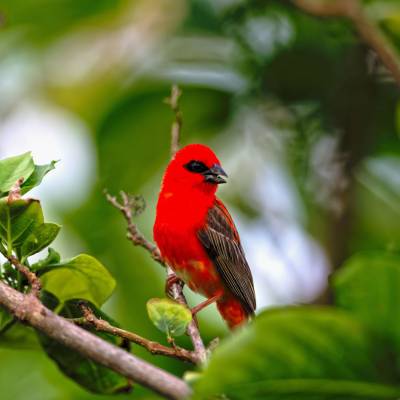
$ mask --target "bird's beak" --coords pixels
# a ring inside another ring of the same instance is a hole
[[[203,173],[206,182],[213,183],[217,184],[226,183],[226,180],[222,177],[228,177],[228,176],[221,166],[218,164],[214,164],[212,167]]]

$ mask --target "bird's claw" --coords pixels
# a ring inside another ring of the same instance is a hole
[[[173,274],[172,276],[172,274],[167,277],[167,278],[165,286],[165,292],[167,295],[168,296],[173,299],[174,297],[173,289],[173,285],[177,284],[181,286],[182,289],[184,285],[184,283],[177,275]]]

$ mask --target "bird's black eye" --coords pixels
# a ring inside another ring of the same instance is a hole
[[[209,169],[203,162],[195,160],[193,160],[183,166],[191,172],[198,173],[202,173],[208,170]]]

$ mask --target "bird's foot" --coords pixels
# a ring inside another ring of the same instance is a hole
[[[169,297],[173,299],[174,299],[174,296],[172,288],[173,285],[178,284],[183,288],[184,284],[184,283],[177,275],[173,274],[172,274],[167,277],[167,278],[165,286],[165,292],[167,295]]]
[[[218,294],[211,297],[191,309],[192,315],[193,317],[200,311],[209,305],[215,302],[221,298],[222,296],[222,294],[218,293]]]

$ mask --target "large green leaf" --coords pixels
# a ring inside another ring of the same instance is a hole
[[[86,358],[53,340],[41,334],[38,334],[41,343],[48,356],[54,360],[61,371],[70,378],[86,389],[94,393],[107,394],[122,393],[130,390],[132,385],[130,381],[109,369],[98,364]],[[82,316],[79,306],[79,300],[66,302],[59,314],[68,318],[77,318]],[[105,333],[98,332],[93,328],[86,328],[94,334],[115,345],[124,347],[125,343],[122,339]],[[108,321],[115,326],[119,325],[92,304],[89,304],[90,308],[95,312],[96,316]],[[50,306],[49,302],[54,302],[48,294],[44,294],[46,298],[45,303]]]
[[[400,387],[385,386],[391,379],[391,364],[386,360],[380,359],[380,349],[369,333],[357,320],[353,320],[348,314],[334,309],[312,308],[290,308],[273,310],[262,313],[250,326],[236,332],[218,347],[212,355],[209,365],[195,387],[196,399],[205,399],[224,394],[230,399],[266,399],[270,400],[297,399],[319,399],[393,399],[400,396]]]
[[[37,253],[43,249],[51,244],[58,234],[60,229],[59,225],[52,223],[44,223],[36,227],[32,232],[26,239],[23,244],[21,248],[21,256],[26,257]]]
[[[61,302],[74,299],[82,299],[87,300],[99,307],[107,300],[112,293],[116,284],[114,279],[105,267],[97,260],[93,257],[85,254],[82,254],[71,259],[55,265],[47,266],[47,268],[51,267],[50,271],[43,274],[41,278],[43,288],[55,295]]]
[[[16,156],[0,160],[0,193],[8,192],[16,182],[18,179],[23,178],[25,182],[34,171],[35,167],[30,151],[28,152],[23,154]]]
[[[22,184],[21,189],[21,193],[24,194],[40,184],[46,174],[55,168],[56,161],[52,161],[50,164],[40,165],[36,165],[34,166],[34,170],[33,172],[26,181]]]
[[[8,249],[17,248],[21,246],[26,238],[40,225],[43,224],[43,215],[40,203],[38,200],[30,199],[21,199],[8,203],[7,199],[5,198],[0,199],[0,238]]]
[[[400,257],[394,254],[380,253],[372,253],[368,254],[361,254],[353,257],[335,274],[333,281],[333,285],[335,292],[335,298],[337,305],[350,311],[374,330],[385,337],[390,339],[396,345],[398,350],[400,350],[400,320],[396,317],[400,309]]]

